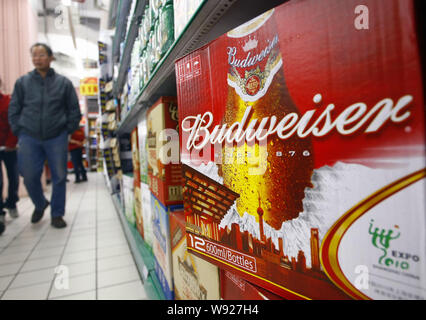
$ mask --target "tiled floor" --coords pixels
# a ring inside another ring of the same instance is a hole
[[[50,208],[47,209],[42,220],[34,225],[30,222],[33,206],[29,198],[23,198],[18,202],[19,218],[13,220],[6,214],[6,230],[0,237],[0,299],[74,299],[95,300],[112,299],[148,299],[146,295],[121,225],[110,196],[106,188],[103,176],[99,173],[89,173],[89,183],[73,184],[74,178],[71,174],[67,186],[67,199],[65,220],[69,225],[64,229],[55,229],[50,226]],[[50,199],[50,187],[47,193]]]

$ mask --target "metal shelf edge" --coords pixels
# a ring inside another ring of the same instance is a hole
[[[132,21],[129,29],[125,39],[125,46],[122,58],[120,64],[118,77],[115,81],[113,91],[116,95],[121,93],[122,89],[124,85],[124,81],[128,66],[130,65],[131,52],[133,48],[134,42],[138,32],[139,25],[139,21],[142,16],[147,0],[139,0],[136,5],[135,10],[132,17]]]

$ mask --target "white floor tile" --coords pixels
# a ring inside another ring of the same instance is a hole
[[[69,239],[68,244],[77,243],[81,243],[94,242],[96,239],[96,235],[94,234],[84,234],[80,235],[76,235]]]
[[[135,264],[134,260],[131,254],[129,253],[127,254],[117,256],[109,257],[102,259],[98,259],[97,262],[97,266],[98,272],[106,271],[112,269],[120,268],[130,266]]]
[[[106,188],[103,176],[95,173],[89,173],[89,183],[80,185],[67,183],[67,206],[65,218],[68,225],[66,229],[53,229],[50,224],[50,208],[39,223],[33,225],[30,221],[34,207],[29,198],[22,198],[18,203],[20,217],[13,220],[6,216],[7,227],[0,239],[0,299],[50,299],[73,300],[116,299],[143,299],[147,298],[119,219],[109,193]],[[50,200],[50,186],[45,195]]]
[[[134,265],[126,267],[120,268],[99,272],[98,273],[98,288],[100,288],[117,284],[128,282],[133,280],[135,281],[140,279],[139,273]]]
[[[144,300],[148,298],[141,281],[136,281],[117,285],[105,288],[98,289],[98,299],[101,300]]]
[[[54,257],[59,256],[62,254],[63,250],[63,246],[49,247],[46,248],[42,246],[37,246],[32,252],[28,259],[29,260],[37,259]]]
[[[60,255],[54,255],[56,256],[52,256],[38,259],[28,260],[25,262],[20,272],[26,272],[39,270],[43,269],[52,268],[56,267],[58,264],[60,259]]]
[[[3,254],[3,252],[0,256],[0,265],[2,265],[8,263],[16,263],[25,261],[29,254],[29,252],[21,252],[19,253]]]
[[[91,228],[79,228],[81,229],[73,228],[73,229],[70,235],[70,238],[73,239],[81,236],[94,235],[95,235],[97,231],[95,226]]]
[[[85,275],[79,276],[77,277],[69,278],[68,284],[68,288],[64,287],[56,286],[55,282],[50,293],[49,298],[54,298],[63,296],[67,296],[88,291],[95,290],[96,288],[96,273]]]
[[[65,254],[61,260],[61,264],[65,264],[81,262],[89,261],[91,260],[95,261],[96,259],[96,250],[85,250],[87,251],[76,252]]]
[[[96,300],[96,290],[92,290],[92,291],[85,292],[73,295],[57,297],[58,298],[52,298],[55,300]]]
[[[77,242],[70,243],[66,246],[64,254],[68,254],[75,253],[83,251],[94,250],[96,249],[96,242],[94,241],[90,241],[92,242],[82,243],[75,243]]]
[[[67,237],[57,238],[53,239],[48,237],[46,238],[41,239],[38,245],[48,247],[62,246],[66,244],[67,240],[68,240]]]
[[[27,243],[18,246],[14,246],[5,248],[6,249],[1,252],[1,255],[6,255],[20,253],[28,253],[34,248],[35,244],[33,243]]]
[[[18,235],[19,239],[32,239],[32,241],[36,243],[38,239],[39,240],[41,238],[42,234],[40,233],[23,232]]]
[[[114,224],[104,226],[98,225],[98,234],[107,234],[111,235],[112,234],[116,234],[115,232],[119,230],[121,231],[122,229],[122,227],[120,223],[119,222]]]
[[[128,245],[126,244],[122,245],[106,247],[98,247],[97,251],[97,255],[98,259],[100,259],[114,256],[119,255],[130,253],[130,250]]]
[[[96,241],[90,241],[92,242],[82,243],[74,243],[76,242],[70,243],[68,244],[65,249],[65,254],[72,253],[81,252],[79,251],[95,250],[96,248]]]
[[[47,282],[51,283],[55,275],[55,269],[51,267],[51,268],[27,272],[22,273],[21,271],[12,282],[10,286],[10,289],[21,287],[29,286],[41,283]]]
[[[18,247],[36,245],[41,236],[41,234],[39,235],[34,237],[30,237],[20,238],[14,240],[9,243],[7,247],[9,248]]]
[[[4,291],[9,285],[12,280],[13,280],[14,276],[7,276],[3,277],[0,277],[0,292]]]
[[[0,265],[0,277],[4,276],[13,275],[17,273],[18,273],[19,270],[23,263],[24,262],[19,262],[21,263],[12,263]]]
[[[40,242],[37,244],[37,248],[40,249],[47,249],[51,248],[64,247],[65,243],[66,245],[66,240],[62,241],[46,241]]]
[[[2,300],[46,300],[48,292],[50,287],[50,283],[43,283],[41,284],[14,289],[10,289],[3,293]]]
[[[124,246],[128,243],[125,237],[123,236],[124,237],[111,238],[107,239],[99,240],[97,246],[99,247],[97,248],[102,248],[116,246]]]
[[[68,264],[61,264],[67,267],[69,271],[69,277],[71,278],[91,273],[95,273],[96,271],[96,261],[94,260],[90,260],[90,261]]]
[[[65,229],[63,232],[58,234],[52,233],[45,234],[41,240],[43,242],[58,242],[62,243],[65,239],[65,242],[69,237],[69,230],[65,231]]]

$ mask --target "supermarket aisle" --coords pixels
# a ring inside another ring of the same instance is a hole
[[[148,299],[145,292],[118,217],[105,184],[103,176],[99,173],[89,173],[89,183],[73,184],[74,176],[70,175],[67,185],[67,200],[65,220],[68,224],[67,228],[59,230],[50,227],[50,212],[49,207],[40,223],[34,225],[29,222],[34,207],[29,198],[22,198],[17,205],[21,216],[14,221],[7,215],[6,230],[0,238],[0,299],[107,299]]]

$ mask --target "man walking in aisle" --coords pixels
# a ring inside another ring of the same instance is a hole
[[[16,152],[17,138],[12,133],[8,121],[8,109],[11,96],[3,94],[0,90],[0,235],[5,231],[5,213],[4,209],[8,209],[9,213],[12,218],[18,218],[18,213],[16,204],[19,199],[18,195],[19,181],[19,177],[17,163],[17,150]],[[8,179],[8,194],[7,199],[3,202],[3,182],[2,161],[5,165]],[[0,78],[0,88],[2,83]]]
[[[77,95],[71,81],[65,77],[58,74],[49,66],[54,59],[52,51],[46,44],[36,43],[30,49],[34,70],[21,77],[16,81],[9,108],[9,121],[12,131],[18,138],[18,169],[24,180],[24,184],[35,207],[31,220],[32,223],[37,223],[42,219],[45,209],[51,204],[51,223],[53,227],[60,228],[66,227],[66,223],[63,219],[65,212],[67,165],[68,136],[78,128],[81,115]],[[45,159],[47,159],[52,178],[52,188],[51,203],[45,197],[42,190],[41,177]]]

